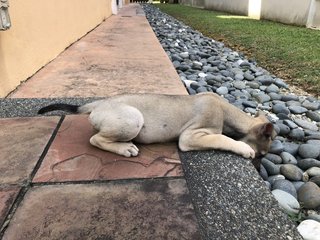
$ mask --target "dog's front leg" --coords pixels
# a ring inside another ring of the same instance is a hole
[[[179,141],[179,147],[181,151],[204,150],[212,149],[230,151],[240,155],[246,158],[255,158],[255,152],[249,145],[244,142],[235,140],[224,135],[211,133],[208,129],[197,129],[195,130],[187,130],[183,132],[180,136]]]

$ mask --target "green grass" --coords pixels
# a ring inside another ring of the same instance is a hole
[[[259,65],[265,68],[272,73],[286,80],[288,83],[296,85],[309,92],[319,96],[320,94],[320,31],[268,21],[251,19],[247,17],[231,15],[226,13],[199,9],[181,5],[173,4],[155,4],[161,10],[176,18],[207,36],[223,42],[229,47],[235,50],[245,53],[247,57],[255,59]]]

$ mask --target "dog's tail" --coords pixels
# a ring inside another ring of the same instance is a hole
[[[44,107],[40,109],[39,108],[38,114],[42,114],[53,111],[59,110],[66,111],[72,113],[76,113],[80,112],[78,111],[80,106],[76,105],[60,103],[55,103],[57,104],[52,104]]]
[[[101,100],[97,101],[95,101],[81,106],[77,105],[68,104],[62,103],[57,103],[46,106],[40,109],[39,108],[38,114],[42,114],[53,111],[60,110],[72,113],[79,113],[88,114],[98,105],[103,101]]]

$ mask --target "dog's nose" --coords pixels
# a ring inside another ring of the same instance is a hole
[[[267,151],[261,151],[260,154],[261,155],[263,156],[267,154]]]

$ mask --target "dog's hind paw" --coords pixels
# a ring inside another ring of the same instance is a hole
[[[119,152],[117,153],[126,157],[134,157],[138,155],[139,151],[139,149],[132,143],[122,143],[117,152]]]

